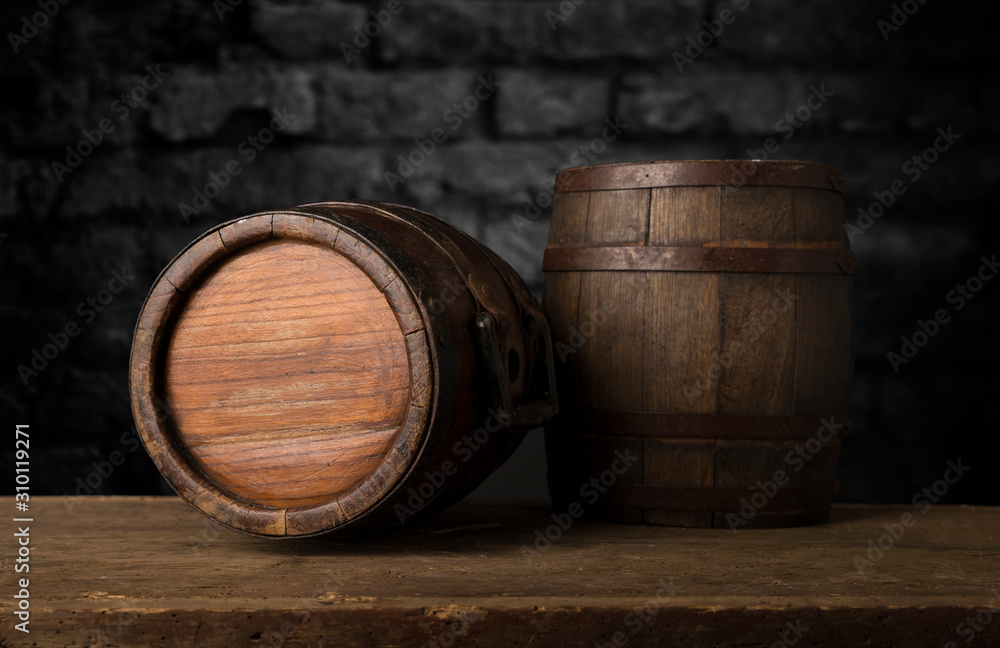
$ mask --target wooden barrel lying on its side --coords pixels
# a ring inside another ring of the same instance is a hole
[[[146,299],[135,332],[129,369],[133,411],[145,447],[171,486],[201,512],[234,529],[259,536],[284,537],[377,530],[453,503],[479,485],[516,447],[525,431],[555,415],[555,401],[548,325],[537,303],[515,272],[489,249],[438,218],[400,205],[339,201],[252,215],[213,228],[188,246],[163,270]]]
[[[853,259],[843,232],[843,177],[837,168],[815,163],[747,160],[646,162],[600,165],[564,170],[558,175],[551,228],[543,268],[546,272],[543,305],[552,327],[563,417],[546,432],[550,488],[557,508],[576,504],[592,517],[626,522],[704,527],[784,526],[825,522],[836,487],[836,469],[841,437],[850,428],[846,416],[850,393]]]

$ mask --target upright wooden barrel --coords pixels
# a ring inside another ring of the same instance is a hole
[[[257,214],[223,224],[202,235],[177,256],[158,277],[145,302],[135,331],[130,368],[133,412],[142,441],[163,475],[178,493],[206,515],[234,529],[259,536],[286,537],[331,532],[354,533],[379,529],[453,503],[473,489],[516,448],[525,429],[539,425],[556,412],[548,326],[539,306],[516,273],[490,250],[438,218],[406,207],[379,203],[335,202]]]
[[[738,528],[820,523],[827,520],[836,485],[836,469],[841,437],[850,428],[846,415],[850,392],[853,258],[843,235],[842,175],[836,168],[822,164],[778,161],[667,161],[600,165],[563,170],[557,177],[552,223],[543,267],[546,273],[543,305],[552,327],[563,417],[546,432],[550,486],[556,506],[600,519],[666,525]]]

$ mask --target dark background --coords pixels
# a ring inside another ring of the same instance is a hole
[[[9,34],[24,29],[22,18],[43,10],[34,2],[4,3],[0,15],[0,150],[0,268],[3,344],[0,398],[7,427],[31,424],[33,494],[168,492],[132,433],[126,372],[132,328],[146,291],[160,269],[187,243],[210,226],[241,215],[315,201],[360,198],[394,201],[432,211],[484,241],[514,265],[539,296],[549,212],[546,198],[557,170],[588,161],[574,152],[601,135],[605,119],[617,117],[629,126],[593,162],[685,158],[745,158],[769,137],[779,137],[778,158],[822,161],[841,166],[847,178],[846,223],[858,224],[858,212],[899,178],[908,188],[856,241],[857,353],[852,410],[855,429],[842,448],[841,501],[903,502],[944,474],[946,460],[960,458],[973,469],[947,495],[946,502],[999,504],[997,281],[990,282],[959,312],[945,297],[997,251],[998,91],[995,79],[998,46],[986,4],[910,0],[911,17],[885,40],[877,22],[894,12],[889,2],[751,1],[744,12],[729,0],[590,0],[562,3],[566,20],[549,19],[560,3],[537,0],[401,0],[401,9],[349,63],[341,49],[387,2],[241,1],[98,2],[42,0],[59,11],[14,53]],[[545,498],[543,446],[537,433],[477,496]],[[897,375],[886,359],[940,307],[953,317]],[[384,181],[421,139],[440,126],[450,137],[394,191]],[[243,169],[202,212],[185,223],[179,209],[233,158]],[[25,386],[17,369],[72,321],[83,330]],[[962,137],[913,183],[901,167],[949,127]],[[736,19],[680,72],[673,57],[728,7]],[[271,110],[286,108],[297,117],[249,163],[239,145],[269,123]],[[778,122],[820,86],[835,94],[785,141]],[[115,130],[60,179],[54,165],[107,117]],[[446,111],[475,90],[480,74],[501,84],[455,131]],[[136,277],[99,314],[76,309],[124,267]],[[156,65],[169,74],[126,116],[116,101]],[[3,447],[3,492],[13,492],[11,441]],[[541,215],[520,228],[513,221],[541,193]],[[123,459],[106,477],[97,472],[112,456]]]

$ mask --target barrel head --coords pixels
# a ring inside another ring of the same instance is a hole
[[[340,223],[310,214],[274,213],[251,216],[210,231],[180,254],[159,277],[142,312],[133,348],[131,371],[133,406],[141,437],[167,480],[198,509],[237,530],[267,536],[308,535],[327,531],[363,517],[397,485],[421,450],[433,401],[434,365],[421,312],[403,278],[380,251]]]

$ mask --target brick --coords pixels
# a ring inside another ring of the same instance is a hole
[[[316,100],[311,86],[312,74],[309,70],[293,67],[262,66],[258,67],[234,67],[215,73],[191,67],[180,68],[174,71],[159,93],[159,103],[151,110],[150,123],[153,131],[174,142],[205,138],[214,134],[235,111],[255,110],[267,114],[274,109],[281,110],[285,108],[297,117],[283,131],[292,134],[310,133],[316,126]]]
[[[937,127],[953,125],[962,133],[975,134],[993,125],[995,121],[981,116],[996,114],[978,105],[977,93],[986,89],[980,82],[949,75],[928,74],[924,73],[909,75],[901,78],[902,86],[896,96],[901,98],[903,121],[907,128],[914,131],[934,131]]]
[[[892,220],[877,221],[863,234],[855,237],[853,248],[857,257],[858,271],[855,280],[858,298],[869,300],[882,315],[875,317],[882,322],[886,311],[899,313],[904,320],[927,315],[919,310],[925,308],[931,311],[943,305],[948,290],[976,267],[981,245],[975,238],[975,228],[969,225],[925,226],[909,223],[897,213]],[[883,300],[904,300],[915,309],[905,313],[877,305]],[[923,295],[927,296],[925,300],[917,299]]]
[[[404,140],[429,137],[434,129],[442,129],[450,140],[466,137],[482,129],[484,114],[482,109],[496,92],[490,73],[481,74],[474,70],[458,69],[424,72],[367,72],[331,69],[323,74],[320,85],[323,98],[322,126],[325,138],[333,142]],[[478,89],[483,101],[471,94]]]
[[[560,159],[565,159],[554,146],[529,143],[488,143],[460,142],[440,147],[394,189],[400,203],[414,198],[419,204],[430,204],[451,193],[482,199],[510,196],[540,181],[551,182]],[[405,171],[397,156],[407,156],[411,151],[404,148],[392,148],[387,153],[386,171],[403,176]]]
[[[800,134],[781,144],[779,158],[812,160],[832,164],[841,168],[847,181],[845,201],[847,213],[853,217],[859,206],[867,206],[874,198],[871,192],[887,190],[894,180],[905,181],[907,192],[887,213],[907,205],[914,219],[923,222],[940,221],[942,213],[978,219],[979,207],[971,207],[991,198],[990,174],[1000,173],[1000,157],[990,137],[961,138],[915,181],[903,172],[903,166],[933,143],[937,135],[936,129],[930,127],[919,134],[870,136],[811,137],[807,134]]]
[[[495,208],[491,208],[493,221],[487,224],[483,233],[483,242],[512,266],[531,289],[540,290],[543,282],[541,266],[544,252],[547,242],[549,219],[539,219],[524,227],[517,228],[508,218],[510,208],[504,209],[504,205],[497,204]]]
[[[448,63],[457,60],[469,61],[484,60],[524,61],[540,55],[546,43],[551,43],[552,36],[544,17],[545,4],[526,0],[467,2],[451,2],[446,0],[426,2],[418,5],[406,2],[404,10],[379,38],[382,59],[391,63],[426,60]]]
[[[17,185],[28,172],[28,163],[23,160],[10,160],[0,152],[0,220],[16,217],[18,208],[18,192]]]
[[[876,26],[878,17],[886,4],[861,2],[835,3],[752,2],[709,48],[709,55],[720,60],[731,60],[740,64],[783,65],[791,64],[805,68],[834,70],[886,68],[892,65],[898,46],[884,42]]]
[[[195,189],[203,191],[211,181],[210,173],[220,173],[230,161],[236,161],[241,171],[204,209],[190,220],[191,238],[207,226],[253,213],[319,201],[366,197],[371,194],[369,189],[380,176],[381,159],[377,151],[323,146],[307,146],[289,150],[265,149],[250,163],[235,150],[217,149],[206,152],[173,156],[165,162],[177,172],[168,184],[163,182],[151,195],[152,207],[165,223],[183,223],[179,204],[193,205]]]
[[[565,132],[576,134],[585,131],[586,127],[600,123],[607,114],[610,101],[611,84],[609,79],[589,74],[548,72],[544,71],[507,69],[498,72],[498,77],[501,81],[497,105],[498,130],[503,137],[552,137]]]
[[[64,358],[58,357],[43,375],[51,386],[39,400],[45,404],[37,414],[40,420],[31,420],[32,426],[59,432],[65,445],[86,438],[96,445],[104,441],[114,443],[123,432],[130,428],[127,370],[123,364],[111,369],[83,368],[72,363],[66,364],[60,363]],[[75,418],[55,415],[59,412],[82,412],[87,414]]]
[[[480,201],[470,197],[455,195],[448,195],[429,203],[408,200],[405,204],[427,212],[447,222],[473,237],[481,240],[488,215]],[[391,194],[387,197],[376,198],[387,202],[397,202]]]
[[[819,87],[833,94],[821,108],[815,112],[810,122],[821,126],[826,132],[861,133],[875,134],[889,132],[894,129],[904,113],[905,102],[903,98],[905,89],[899,81],[880,74],[803,74],[798,76],[796,85],[803,90],[801,100],[807,99],[811,87]],[[911,111],[912,107],[906,107],[906,111]]]
[[[67,81],[43,77],[25,82],[20,89],[22,93],[12,111],[4,113],[4,127],[14,145],[24,149],[54,148],[59,150],[58,159],[66,158],[66,145],[76,150],[84,139],[83,130],[98,131],[100,140],[97,149],[130,145],[135,139],[142,113],[148,110],[149,101],[138,102],[134,109],[123,103],[120,96],[133,90],[143,76],[125,74],[111,79],[88,79],[80,77]],[[102,120],[109,120],[108,128],[109,132],[99,131]]]
[[[672,73],[661,76],[642,74],[629,75],[624,78],[620,101],[620,111],[623,117],[633,124],[633,134],[670,134],[726,132],[741,135],[774,135],[777,121],[806,98],[809,90],[797,88],[793,77],[787,74],[690,71],[684,74]]]
[[[543,44],[545,57],[563,61],[602,61],[610,57],[647,61],[660,65],[685,44],[685,39],[701,29],[700,21],[709,3],[703,0],[683,0],[672,2],[633,0],[629,2],[588,1],[581,4],[562,21],[552,20],[551,39]],[[552,17],[545,11],[553,11],[557,16],[565,3],[532,3],[542,15]]]
[[[603,61],[609,57],[658,61],[683,44],[684,38],[695,29],[706,3],[702,0],[663,3],[644,0],[637,2],[622,3],[599,0],[582,3],[563,20],[550,17],[560,15],[560,2],[524,0],[497,1],[491,0],[469,3],[439,0],[420,4],[418,11],[406,10],[381,36],[382,55],[389,63],[414,59],[449,62],[459,58],[465,60],[501,61],[507,63],[543,60],[568,61]]]
[[[227,194],[227,200],[223,203],[229,210],[228,219],[251,213],[313,202],[365,198],[373,194],[371,187],[380,180],[382,160],[378,150],[367,148],[320,146],[306,146],[288,151],[273,151],[258,161],[245,165],[245,171]]]
[[[121,210],[139,210],[148,204],[145,198],[152,185],[149,175],[142,170],[139,157],[135,152],[127,151],[114,156],[89,159],[84,162],[69,175],[62,178],[65,194],[62,212],[63,217],[98,217],[109,212]],[[47,169],[47,175],[56,183],[51,169]]]
[[[356,29],[363,30],[364,26],[371,18],[363,5],[334,2],[282,4],[264,1],[255,6],[252,19],[253,28],[281,58],[312,61],[322,57],[346,59],[342,45],[358,47],[354,40],[357,35]],[[356,59],[351,55],[351,62]]]
[[[83,328],[107,324],[104,312],[86,304],[86,300],[107,288],[116,271],[120,273],[124,267],[136,276],[112,301],[110,305],[134,303],[146,296],[142,281],[152,279],[148,275],[160,270],[147,264],[147,239],[139,227],[128,225],[106,225],[100,228],[69,226],[50,231],[45,251],[35,257],[34,262],[47,271],[39,278],[38,289],[60,297],[52,302],[58,309],[58,317],[63,323],[75,319]],[[127,324],[127,328],[134,326],[135,310],[131,315],[132,322]],[[76,312],[81,303],[84,314]]]

